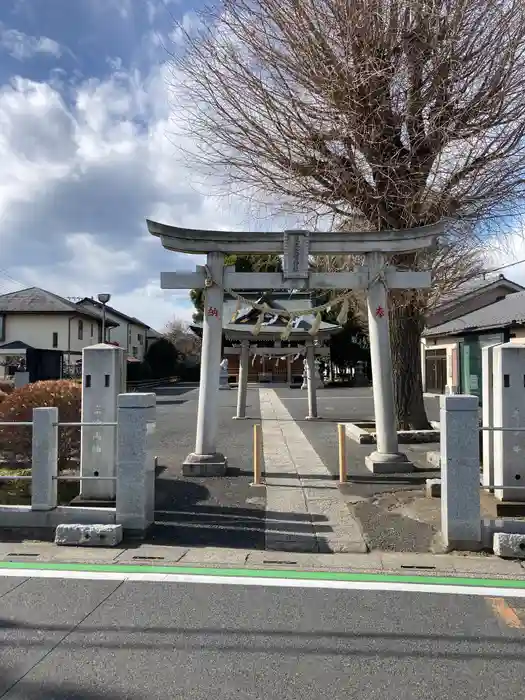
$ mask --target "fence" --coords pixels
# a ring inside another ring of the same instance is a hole
[[[166,377],[166,378],[136,381],[132,382],[127,382],[126,386],[127,392],[144,391],[158,387],[163,385],[175,383],[177,381],[178,377]]]
[[[54,407],[34,408],[32,422],[2,422],[0,426],[32,426],[32,463],[31,476],[0,476],[0,481],[32,481],[31,506],[0,506],[0,527],[52,527],[64,523],[91,524],[122,524],[123,528],[131,531],[144,532],[154,521],[154,485],[155,477],[154,460],[149,447],[149,437],[155,424],[155,412],[156,398],[154,393],[128,393],[118,395],[117,421],[113,423],[102,422],[86,423],[60,423],[58,417],[58,409]],[[114,475],[102,477],[95,475],[61,476],[58,471],[58,427],[100,427],[111,426],[117,430],[117,444]],[[76,506],[58,506],[57,482],[68,480],[102,480],[116,480],[116,498],[115,507],[99,508]]]
[[[497,532],[509,532],[525,534],[525,521],[494,519],[481,519],[481,489],[492,490],[508,489],[515,490],[524,490],[525,486],[499,483],[481,483],[479,432],[525,432],[525,427],[479,426],[479,400],[477,396],[467,395],[448,395],[440,397],[441,463],[441,527],[443,543],[446,549],[469,550],[473,551],[492,546],[493,535]]]

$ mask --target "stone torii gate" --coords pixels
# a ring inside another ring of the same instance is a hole
[[[367,302],[377,448],[366,460],[367,467],[374,473],[401,472],[414,469],[406,456],[399,452],[394,401],[388,313],[388,289],[413,289],[430,287],[431,281],[430,271],[403,271],[390,267],[387,262],[392,255],[429,248],[443,231],[444,223],[405,230],[375,231],[328,231],[243,232],[196,230],[171,226],[147,220],[149,233],[160,238],[164,248],[177,252],[207,255],[207,266],[198,266],[195,272],[161,272],[161,289],[182,289],[203,288],[205,292],[200,384],[195,451],[188,456],[183,465],[183,474],[192,476],[225,475],[228,459],[217,450],[219,375],[221,358],[223,298],[225,290],[276,289],[326,289],[337,290],[354,289],[367,290]],[[227,254],[279,254],[284,256],[283,273],[239,273],[223,264]],[[318,273],[309,271],[309,255],[337,255],[341,254],[364,255],[365,264],[351,272]]]

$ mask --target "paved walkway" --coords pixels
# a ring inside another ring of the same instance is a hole
[[[154,543],[291,551],[365,551],[367,545],[372,549],[428,552],[439,529],[439,503],[424,498],[424,480],[435,475],[435,471],[400,477],[371,475],[364,465],[364,458],[373,448],[347,441],[350,482],[340,489],[338,485],[337,423],[370,419],[374,415],[371,389],[326,389],[318,392],[320,421],[306,421],[307,395],[298,389],[252,387],[248,391],[247,421],[234,421],[236,390],[220,392],[218,447],[229,457],[228,475],[219,479],[185,478],[181,476],[181,462],[194,447],[198,387],[171,387],[158,390],[156,450],[159,460],[157,487],[157,523],[153,537]],[[254,421],[262,424],[267,488],[252,488],[252,434]],[[437,406],[436,400],[427,399],[430,414]],[[410,454],[423,463],[424,452]]]
[[[285,549],[326,552],[366,552],[367,548],[359,522],[350,512],[331,474],[273,389],[260,389],[260,395],[266,491],[266,513],[284,511],[295,514],[298,518],[289,525],[286,532],[276,532],[266,528],[266,550],[281,550]]]

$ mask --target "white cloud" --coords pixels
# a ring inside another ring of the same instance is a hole
[[[0,271],[0,294],[10,290],[13,278],[26,286],[36,285],[65,296],[83,296],[109,290],[116,306],[161,329],[174,315],[190,320],[191,312],[187,291],[160,291],[160,270],[190,269],[200,260],[162,250],[160,241],[147,233],[145,218],[196,228],[237,228],[244,217],[230,204],[207,196],[201,184],[194,182],[192,172],[177,159],[170,135],[170,112],[167,95],[166,66],[155,65],[147,75],[124,71],[120,62],[115,60],[108,80],[90,79],[73,86],[62,77],[49,83],[15,77],[0,89],[0,218],[3,223],[0,233],[3,255]]]
[[[39,286],[64,296],[92,296],[102,291],[112,293],[112,305],[160,329],[174,316],[190,321],[192,310],[186,290],[160,290],[160,271],[192,268],[203,260],[163,250],[160,241],[147,233],[146,218],[182,226],[211,229],[250,228],[245,205],[215,198],[188,164],[178,159],[175,145],[197,146],[184,134],[175,135],[178,117],[170,107],[168,82],[174,82],[167,65],[155,62],[148,70],[125,69],[118,55],[107,58],[110,75],[105,79],[72,77],[60,69],[51,73],[47,82],[16,76],[0,88],[0,207],[2,258],[0,262],[0,293],[11,291],[15,280],[24,286]],[[126,0],[113,0],[110,7],[124,13],[132,6]],[[94,0],[101,12],[110,5]],[[272,226],[284,228],[276,219]]]
[[[63,54],[63,49],[59,43],[48,37],[44,36],[36,37],[27,35],[15,29],[10,29],[0,24],[0,48],[7,52],[11,56],[16,59],[22,61],[31,58],[37,54],[47,54],[58,58]]]

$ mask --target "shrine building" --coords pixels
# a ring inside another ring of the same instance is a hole
[[[311,296],[309,292],[283,291],[263,292],[253,291],[239,292],[244,299],[260,306],[264,305],[269,309],[264,315],[264,322],[258,326],[260,311],[250,306],[238,309],[238,300],[225,293],[223,312],[223,346],[222,357],[228,359],[228,371],[230,382],[237,383],[239,379],[241,348],[243,342],[249,344],[250,359],[248,369],[248,382],[277,383],[292,385],[303,382],[304,363],[307,344],[313,344],[317,361],[328,357],[330,353],[328,342],[332,335],[342,330],[340,325],[321,322],[313,333],[312,328],[316,318],[314,313],[301,316],[295,319],[286,341],[281,337],[289,323],[289,317],[279,312],[292,312],[312,308]],[[202,336],[202,324],[192,324],[191,328],[197,335]]]

